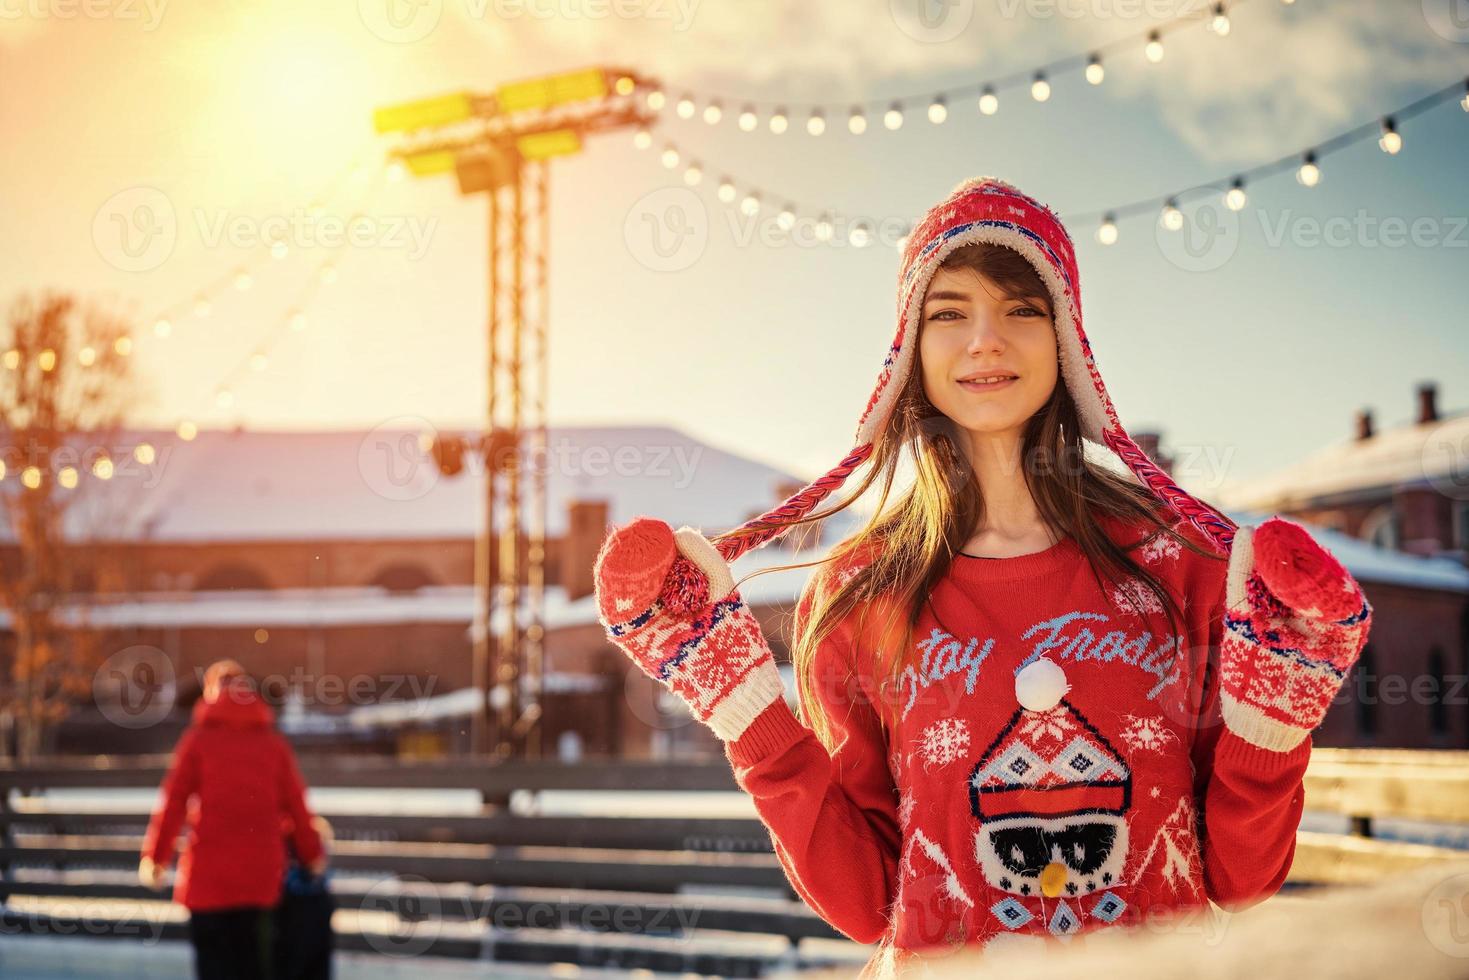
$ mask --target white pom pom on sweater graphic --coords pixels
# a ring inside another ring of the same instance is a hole
[[[1016,698],[1020,705],[1030,711],[1043,712],[1054,708],[1070,689],[1064,670],[1057,663],[1045,658],[1041,658],[1029,664],[1016,674],[1015,683]]]

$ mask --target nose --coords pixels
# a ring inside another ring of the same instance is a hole
[[[973,316],[973,329],[966,348],[967,352],[972,355],[989,352],[1003,352],[1006,343],[1001,330],[1001,318],[993,312],[986,310],[979,310]]]

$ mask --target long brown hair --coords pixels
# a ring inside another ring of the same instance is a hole
[[[796,525],[818,522],[851,506],[880,481],[880,501],[866,524],[819,560],[758,570],[754,575],[821,564],[797,607],[792,655],[797,684],[804,693],[815,689],[815,652],[824,639],[856,610],[857,657],[871,657],[870,668],[883,704],[893,708],[916,624],[929,594],[977,528],[985,510],[980,488],[960,447],[958,426],[936,409],[924,394],[917,356],[892,413],[875,438],[869,467],[858,485],[842,502],[794,521]],[[1223,558],[1180,534],[1173,526],[1176,516],[1150,490],[1087,458],[1076,405],[1059,377],[1049,400],[1024,425],[1021,454],[1022,471],[1043,520],[1053,530],[1069,535],[1084,553],[1102,592],[1108,580],[1135,598],[1135,608],[1163,608],[1171,635],[1184,642],[1177,625],[1183,616],[1173,595],[1128,551],[1160,532],[1196,553]],[[973,269],[1013,299],[1041,299],[1055,322],[1048,289],[1028,261],[1012,249],[996,244],[974,244],[955,249],[942,264],[943,269]],[[812,716],[804,719],[830,751],[834,734],[818,698],[802,698]],[[905,448],[911,453],[915,478],[910,488],[889,505],[894,479]],[[1102,529],[1098,517],[1118,518],[1143,532],[1136,542],[1118,543]],[[879,635],[866,631],[867,617],[879,607],[887,611]],[[1138,586],[1154,596],[1156,605],[1137,592]],[[860,672],[869,668],[860,659],[853,666]],[[901,643],[892,643],[901,620]]]

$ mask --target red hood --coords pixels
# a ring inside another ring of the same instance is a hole
[[[264,727],[273,724],[273,715],[269,707],[254,693],[232,691],[221,693],[217,700],[207,701],[202,699],[195,704],[192,715],[195,724],[206,725],[216,725],[239,728]]]

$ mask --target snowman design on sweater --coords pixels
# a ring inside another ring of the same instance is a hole
[[[1057,936],[1078,932],[1085,917],[1114,922],[1128,905],[1112,888],[1121,883],[1128,854],[1132,770],[1110,742],[1063,695],[1067,687],[1064,670],[1048,658],[1034,660],[1016,676],[1016,693],[1021,706],[974,766],[968,781],[971,810],[977,822],[974,856],[988,884],[1010,894],[989,910],[1008,929],[1019,929],[1043,913],[1037,898],[1058,899],[1045,926]]]

